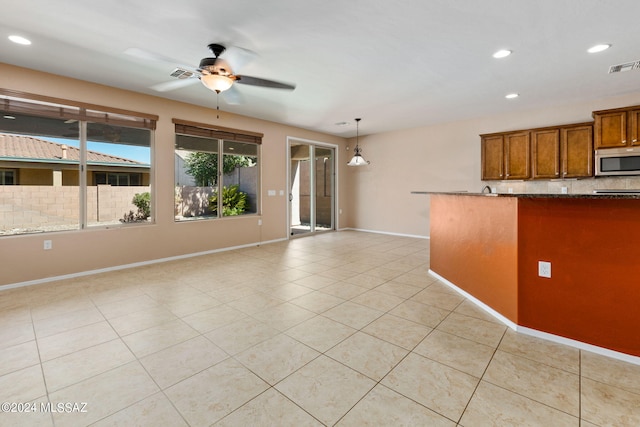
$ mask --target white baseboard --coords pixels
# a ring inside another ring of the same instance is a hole
[[[467,298],[477,306],[510,328],[517,332],[531,336],[562,344],[619,360],[637,365],[640,365],[640,357],[627,354],[575,340],[525,327],[517,324],[510,320],[454,284],[430,269],[429,274],[435,277],[452,289]]]
[[[429,239],[430,237],[429,236],[409,234],[398,233],[382,231],[356,228],[346,227],[339,230],[349,231],[347,230],[365,232],[379,234],[389,235],[401,237],[407,237],[425,239]]]
[[[517,330],[518,325],[490,307],[472,295],[468,293],[443,277],[436,273],[430,269],[428,274],[430,274],[438,279],[453,290],[460,294],[471,301],[477,306],[513,330]]]
[[[254,247],[288,240],[285,238],[278,239],[235,246],[187,254],[157,259],[127,264],[92,270],[50,277],[28,281],[21,282],[0,286],[0,291],[51,282],[61,280],[86,276],[107,272],[115,271],[143,266],[189,258],[205,255],[223,252],[250,247]]]

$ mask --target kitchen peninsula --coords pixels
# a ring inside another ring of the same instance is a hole
[[[538,332],[571,340],[620,353],[635,363],[640,363],[640,311],[637,306],[640,299],[640,195],[636,194],[493,194],[413,192],[413,194],[430,194],[430,270],[477,300],[514,327],[534,334]],[[539,261],[544,261],[542,274],[549,272],[551,277],[540,277]]]

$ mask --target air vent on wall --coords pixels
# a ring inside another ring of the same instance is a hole
[[[640,69],[640,60],[635,61],[622,64],[610,66],[609,71],[609,73],[614,73],[632,70],[635,69]]]

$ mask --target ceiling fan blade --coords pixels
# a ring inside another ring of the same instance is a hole
[[[230,65],[234,72],[239,72],[242,68],[242,67],[251,62],[258,56],[256,53],[250,50],[234,46],[230,46],[221,54],[222,58],[226,60],[229,65]]]
[[[294,90],[296,86],[292,84],[281,82],[249,76],[235,76],[238,78],[235,83],[257,86],[271,88],[279,89]]]
[[[199,81],[199,79],[195,78],[189,78],[169,81],[150,86],[150,89],[160,92],[165,92],[174,90],[191,85]]]
[[[239,90],[235,86],[231,86],[227,91],[221,92],[221,94],[227,104],[231,105],[235,105],[242,104],[244,100]]]
[[[138,48],[132,47],[127,49],[123,52],[127,55],[137,58],[147,60],[157,61],[177,64],[180,62],[174,59],[164,56],[164,55],[152,52]]]

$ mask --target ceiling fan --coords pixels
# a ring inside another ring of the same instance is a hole
[[[294,90],[296,85],[267,79],[243,75],[235,74],[232,67],[237,68],[254,58],[256,54],[248,50],[236,47],[227,48],[222,45],[214,43],[207,45],[214,57],[203,58],[200,62],[198,68],[194,68],[178,65],[169,75],[178,79],[177,80],[161,83],[150,87],[159,92],[174,90],[199,80],[209,89],[219,94],[233,88],[234,83],[270,88],[289,90]],[[150,59],[171,62],[177,62],[163,56],[130,47],[125,53],[145,59]],[[238,95],[232,92],[224,95],[227,101],[237,101]]]

